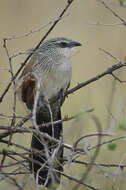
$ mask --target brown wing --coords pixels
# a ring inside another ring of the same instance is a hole
[[[19,81],[17,81],[21,84],[18,85],[18,90],[17,90],[19,97],[26,105],[28,109],[32,109],[33,107],[34,101],[35,85],[35,79],[33,75],[32,74],[32,66],[34,62],[34,57],[32,57],[28,64],[27,64],[22,72],[21,76],[19,77]]]
[[[21,98],[24,103],[25,103],[28,108],[28,109],[32,109],[33,108],[34,100],[35,83],[35,79],[31,76],[26,79],[28,80],[24,80],[20,88],[21,88]]]

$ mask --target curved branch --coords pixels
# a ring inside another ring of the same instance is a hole
[[[106,75],[112,75],[113,77],[112,73],[113,75],[113,72],[121,68],[122,67],[126,66],[126,62],[120,62],[116,64],[115,64],[110,67],[106,69],[107,70],[103,72],[99,74],[98,74],[94,77],[84,82],[78,84],[78,85],[71,89],[66,92],[65,96],[69,96],[67,95],[71,94],[76,91],[83,87],[88,85],[89,84],[94,82],[100,79]],[[119,81],[122,82],[126,82],[124,81]]]

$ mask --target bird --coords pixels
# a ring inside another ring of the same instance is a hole
[[[18,95],[21,101],[26,104],[27,109],[33,111],[37,91],[37,87],[38,83],[40,84],[39,97],[37,102],[36,117],[36,122],[38,126],[45,123],[57,121],[62,119],[61,114],[61,107],[65,99],[65,94],[70,85],[72,76],[72,66],[70,57],[72,49],[78,46],[81,46],[81,43],[64,37],[58,37],[47,40],[41,44],[39,48],[33,52],[30,60],[26,65],[19,78]],[[36,150],[40,153],[33,152],[31,156],[30,154],[30,159],[29,163],[30,169],[33,173],[36,181],[39,185],[44,185],[45,187],[49,187],[53,184],[60,184],[61,177],[61,173],[59,173],[63,171],[63,147],[55,142],[51,142],[44,136],[43,140],[37,135],[33,133],[31,144],[31,150]],[[57,140],[61,140],[63,137],[63,129],[62,122],[53,125],[51,124],[47,127],[39,127],[40,131],[49,135]]]

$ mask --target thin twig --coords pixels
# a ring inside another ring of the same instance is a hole
[[[9,55],[9,52],[7,46],[6,41],[4,38],[4,43],[3,47],[5,48],[5,51],[7,55],[9,63],[10,68],[9,72],[10,70],[11,75],[11,79],[14,77],[12,64],[11,59]],[[14,126],[15,125],[16,117],[16,94],[14,91],[13,104],[13,117],[12,118],[10,127]],[[0,165],[0,171],[2,167],[2,166],[4,163],[6,156],[6,154],[4,154]],[[12,139],[13,133],[11,132],[9,137],[8,146],[8,148],[10,144]],[[13,81],[13,84],[15,90],[15,81]]]
[[[64,15],[66,16],[60,17],[53,19],[46,24],[43,25],[37,28],[33,29],[32,29],[28,32],[24,34],[16,36],[12,35],[14,36],[6,37],[5,40],[11,40],[23,38],[28,36],[36,32],[39,32],[49,25],[52,24],[58,20],[58,21],[62,19],[67,16],[69,15]]]
[[[102,5],[107,9],[117,18],[124,24],[122,25],[126,25],[126,21],[121,17],[111,8],[106,4],[104,0],[99,0]]]
[[[98,137],[97,149],[96,149],[94,154],[93,155],[90,159],[91,161],[89,162],[94,163],[96,158],[98,155],[100,150],[100,146],[102,138],[102,136],[100,135]],[[102,134],[102,128],[101,124],[99,120],[95,115],[91,115],[91,120],[92,118],[95,123],[98,133],[101,134]],[[94,165],[88,165],[88,166],[85,172],[82,176],[80,181],[85,181],[87,177],[93,166]],[[80,184],[79,182],[78,184],[73,187],[72,190],[77,190],[79,188]],[[77,142],[78,144],[78,141]]]
[[[75,182],[88,188],[94,190],[99,190],[99,189],[89,185],[85,183],[80,180],[79,180],[76,178],[67,174],[60,171],[55,170],[58,172],[62,175],[70,180],[75,181]]]
[[[94,163],[82,161],[74,159],[70,161],[77,164],[81,164],[86,166],[91,165],[97,166],[98,165],[104,167],[109,167],[107,168],[111,167],[115,167],[114,168],[118,167],[121,168],[125,168],[126,166],[126,164],[112,164],[114,163],[110,164],[102,163],[94,162]],[[63,158],[63,162],[64,161],[68,162],[69,160],[67,158]]]

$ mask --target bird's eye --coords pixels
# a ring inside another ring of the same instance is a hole
[[[61,42],[60,45],[61,43],[61,47],[65,48],[66,47],[69,45],[65,42]]]

